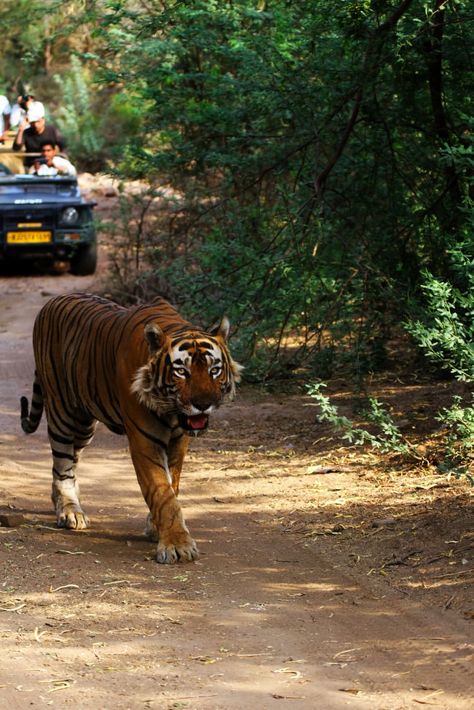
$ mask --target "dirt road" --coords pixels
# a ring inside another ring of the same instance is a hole
[[[21,511],[27,522],[17,527],[0,527],[0,707],[10,709],[48,706],[91,709],[186,708],[200,710],[256,708],[260,710],[366,708],[393,710],[424,705],[460,710],[472,708],[474,684],[473,509],[468,484],[454,482],[451,487],[428,471],[424,479],[380,469],[370,452],[345,451],[317,421],[306,397],[268,394],[242,388],[236,402],[217,413],[206,436],[194,442],[182,476],[182,507],[202,555],[196,563],[161,566],[154,561],[154,546],[142,536],[146,511],[128,456],[126,441],[100,427],[93,445],[84,454],[80,480],[83,503],[93,528],[79,533],[56,529],[50,499],[50,460],[44,420],[35,436],[20,433],[19,396],[30,395],[33,371],[31,333],[34,316],[49,296],[66,291],[94,289],[93,279],[64,276],[3,277],[0,281],[0,511]]]

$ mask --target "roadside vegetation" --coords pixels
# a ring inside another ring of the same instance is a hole
[[[324,417],[357,438],[350,421],[339,421],[319,385],[341,372],[349,373],[358,402],[369,404],[370,420],[382,426],[382,437],[363,442],[414,454],[384,407],[367,396],[370,376],[398,367],[401,360],[424,371],[425,376],[460,382],[451,405],[438,412],[436,425],[444,427],[444,452],[439,465],[457,474],[469,472],[474,431],[474,409],[471,393],[474,371],[473,319],[474,309],[474,146],[473,141],[474,17],[468,0],[367,0],[287,3],[282,0],[161,2],[106,1],[38,2],[21,0],[0,10],[6,41],[0,51],[1,75],[9,97],[28,89],[46,102],[51,116],[69,140],[70,153],[82,170],[111,172],[122,184],[139,180],[142,190],[122,193],[120,215],[104,228],[114,241],[108,290],[128,302],[162,292],[191,317],[210,323],[225,310],[235,327],[234,348],[250,381],[270,383],[294,378],[308,386]]]

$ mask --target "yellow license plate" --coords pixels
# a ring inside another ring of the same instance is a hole
[[[7,244],[32,243],[47,243],[51,242],[52,236],[51,231],[23,231],[19,232],[7,232]]]

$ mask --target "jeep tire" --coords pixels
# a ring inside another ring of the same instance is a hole
[[[78,276],[85,276],[94,274],[96,269],[97,261],[97,247],[96,243],[92,243],[79,247],[76,253],[71,260],[71,273]]]

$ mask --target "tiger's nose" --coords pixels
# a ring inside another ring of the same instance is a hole
[[[205,413],[209,413],[214,407],[214,401],[208,398],[200,398],[192,400],[192,406],[200,412]]]

